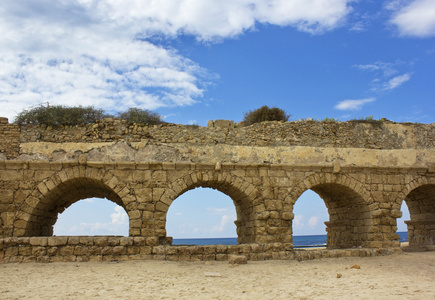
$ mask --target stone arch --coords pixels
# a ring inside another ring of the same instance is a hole
[[[329,217],[329,221],[325,223],[327,227],[327,248],[348,248],[362,246],[368,246],[369,238],[373,223],[372,217],[369,206],[373,201],[368,192],[359,181],[347,175],[335,174],[313,174],[307,178],[294,189],[293,189],[285,200],[285,210],[293,212],[293,205],[305,191],[309,189],[317,193],[324,201],[328,211]],[[292,217],[295,218],[292,212]]]
[[[402,199],[407,204],[410,216],[410,220],[405,222],[408,228],[408,238],[410,245],[416,246],[431,245],[435,245],[435,178],[431,177],[419,177],[406,184],[399,196],[398,201],[395,201],[401,203]]]
[[[164,236],[160,236],[160,238],[166,237],[166,217],[169,207],[176,198],[188,191],[198,187],[210,188],[215,189],[227,195],[232,199],[236,209],[237,219],[235,222],[237,228],[238,244],[247,243],[251,243],[256,241],[256,237],[254,217],[254,206],[260,194],[258,190],[250,183],[234,175],[228,173],[224,174],[210,171],[198,171],[186,175],[173,181],[161,196],[156,201],[156,210],[159,214],[159,220],[164,230]]]
[[[39,183],[37,187],[23,203],[17,214],[14,226],[14,236],[51,236],[53,233],[53,226],[57,220],[58,214],[74,203],[80,200],[93,197],[106,198],[124,208],[129,216],[131,225],[131,212],[128,208],[128,203],[134,201],[134,195],[130,194],[128,186],[122,182],[114,175],[109,171],[97,168],[77,166],[60,171]]]

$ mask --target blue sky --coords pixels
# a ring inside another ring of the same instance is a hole
[[[338,118],[343,121],[364,116],[384,117],[397,122],[433,123],[435,114],[434,96],[435,36],[435,0],[387,0],[383,1],[333,0],[221,0],[137,1],[57,0],[18,0],[0,2],[0,115],[13,120],[18,112],[41,103],[93,106],[113,113],[135,107],[154,110],[172,123],[205,125],[210,119],[242,120],[244,112],[266,105],[281,107],[292,115],[291,120],[309,118]],[[221,217],[215,225],[221,224],[223,208],[211,205],[209,212]]]

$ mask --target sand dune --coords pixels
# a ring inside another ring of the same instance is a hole
[[[180,262],[158,261],[133,261],[102,263],[89,262],[83,263],[39,263],[5,264],[0,265],[0,299],[113,299],[273,299],[423,299],[435,299],[435,251],[407,253],[381,257],[357,257],[322,259],[307,261],[275,261],[249,262],[245,265],[232,266],[226,262]]]

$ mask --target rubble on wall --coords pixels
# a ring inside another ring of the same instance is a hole
[[[245,127],[234,125],[234,121],[218,120],[210,121],[207,127],[202,127],[194,125],[164,124],[156,125],[130,125],[124,120],[113,118],[104,119],[94,124],[78,126],[60,126],[56,127],[27,125],[21,126],[7,123],[7,118],[0,119],[0,153],[9,158],[17,157],[20,143],[40,142],[63,143],[67,142],[84,143],[113,142],[124,141],[128,143],[145,142],[152,144],[186,143],[200,145],[214,145],[218,144],[252,146],[301,146],[324,147],[381,149],[435,148],[435,124],[421,124],[382,122],[371,123],[355,122],[300,121],[290,122],[275,121],[260,123]]]

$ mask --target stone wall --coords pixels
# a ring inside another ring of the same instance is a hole
[[[71,127],[65,126],[54,127],[40,126],[21,126],[20,143],[37,142],[66,143],[95,143],[124,141],[128,143],[145,142],[152,144],[173,143],[186,143],[198,145],[214,145],[219,144],[249,146],[300,146],[323,147],[380,149],[435,148],[435,124],[415,124],[386,122],[380,123],[299,121],[293,122],[266,122],[240,128],[222,127],[202,127],[191,125],[166,124],[149,126],[145,125],[128,125],[124,120],[114,119],[104,119],[95,124]],[[8,152],[13,153],[12,149]]]
[[[9,124],[7,118],[0,117],[0,160],[8,158],[13,158],[18,157],[19,153],[20,145],[20,129],[18,125],[14,124]]]
[[[30,162],[7,161],[0,165],[0,202],[1,236],[25,237],[52,235],[52,227],[56,222],[58,214],[77,201],[91,197],[106,198],[122,206],[128,214],[130,223],[129,236],[151,237],[164,244],[166,240],[166,214],[172,202],[185,192],[200,186],[214,188],[231,197],[237,212],[237,231],[239,243],[292,243],[293,206],[304,191],[310,189],[318,193],[325,202],[330,218],[327,224],[328,248],[345,248],[360,247],[379,248],[398,247],[396,219],[401,217],[400,207],[404,198],[410,207],[411,219],[433,220],[435,203],[431,199],[431,191],[435,185],[435,173],[428,173],[428,168],[406,168],[406,172],[398,168],[379,168],[344,167],[339,165],[320,166],[234,164],[218,164],[117,162],[113,163],[94,162],[83,159],[77,162]],[[411,208],[418,208],[424,203],[426,208],[423,215]]]
[[[301,249],[297,250],[287,247],[280,243],[266,245],[254,244],[232,245],[186,246],[156,245],[154,241],[140,237],[118,237],[114,236],[94,237],[78,236],[68,237],[59,237],[0,238],[0,262],[20,262],[68,262],[142,260],[146,259],[180,261],[225,261],[235,255],[242,255],[252,261],[273,260],[309,260],[323,258],[352,257],[359,256],[366,257],[402,253],[399,248],[387,248],[370,249],[360,248],[337,250],[316,249],[308,250]]]
[[[234,128],[232,122],[216,121],[207,128],[172,124],[149,126],[130,125],[118,119],[106,119],[95,124],[74,127],[18,126],[2,121],[0,164],[0,233],[2,237],[0,255],[5,261],[22,260],[107,260],[114,256],[120,259],[221,259],[233,254],[242,254],[252,259],[300,259],[303,252],[292,249],[293,221],[293,206],[308,188],[317,193],[324,201],[329,213],[327,225],[327,247],[330,252],[362,255],[385,252],[375,249],[399,249],[396,219],[401,217],[400,206],[405,199],[412,216],[409,224],[410,244],[418,246],[435,244],[435,124],[397,124],[389,122],[362,123],[358,122],[270,122]],[[166,235],[166,214],[172,202],[185,192],[198,187],[206,187],[216,189],[232,198],[237,214],[236,224],[239,246],[186,247],[169,245],[171,238]],[[75,202],[92,197],[106,198],[122,206],[129,216],[129,238],[101,237],[51,237],[58,215]],[[327,257],[327,252],[320,251],[308,255]]]

